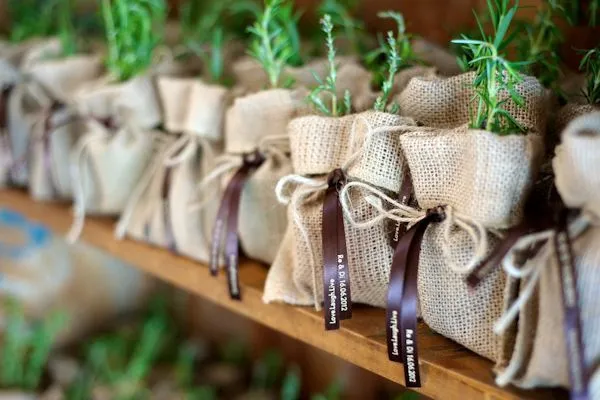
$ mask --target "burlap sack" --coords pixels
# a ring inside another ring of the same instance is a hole
[[[564,131],[568,124],[577,118],[583,115],[591,113],[595,111],[600,111],[600,106],[596,105],[596,106],[589,104],[568,103],[559,109],[555,117],[553,128],[553,133],[560,135]]]
[[[401,115],[411,117],[428,127],[449,128],[459,127],[470,120],[471,113],[477,106],[475,92],[471,86],[476,73],[471,72],[448,78],[430,77],[416,77],[410,80],[406,88],[397,98],[400,108]],[[544,88],[534,77],[524,76],[523,81],[514,88],[524,99],[524,106],[520,107],[510,99],[504,107],[523,127],[542,135],[546,133],[546,128],[548,97]],[[505,92],[503,96],[509,96]]]
[[[6,209],[0,209],[0,246],[3,250],[0,254],[0,270],[4,279],[0,288],[0,297],[13,297],[22,305],[27,318],[33,321],[38,320],[54,311],[64,312],[67,317],[66,325],[59,336],[58,345],[72,343],[94,328],[98,328],[119,314],[137,309],[145,303],[155,284],[152,279],[130,266],[103,253],[96,249],[84,244],[69,246],[61,239],[54,236],[47,228],[27,220],[24,216]],[[0,321],[4,320],[0,312]]]
[[[503,136],[484,131],[468,130],[464,128],[452,130],[416,131],[402,135],[399,140],[412,177],[417,204],[423,210],[445,205],[446,219],[427,228],[421,248],[418,277],[418,290],[423,320],[434,330],[493,361],[497,358],[499,341],[492,331],[493,324],[502,311],[505,276],[499,271],[495,272],[474,291],[468,287],[465,278],[470,271],[498,242],[492,233],[512,226],[520,222],[527,193],[536,175],[541,159],[543,146],[541,137],[536,134]],[[482,237],[476,236],[469,232],[484,232]]]
[[[399,71],[394,80],[394,84],[392,92],[392,96],[399,95],[407,86],[411,79],[418,77],[422,77],[426,79],[431,79],[437,76],[437,69],[433,67],[417,65]]]
[[[452,76],[460,74],[462,72],[457,62],[456,55],[452,53],[449,49],[442,47],[435,43],[426,40],[418,37],[412,40],[412,47],[414,52],[419,59],[432,66],[443,76]]]
[[[158,246],[167,248],[201,262],[208,262],[210,255],[209,244],[218,204],[217,202],[208,202],[201,207],[190,207],[202,194],[197,192],[198,184],[214,166],[215,141],[222,139],[223,119],[227,90],[218,86],[207,85],[198,80],[188,79],[160,78],[159,83],[163,107],[165,111],[165,126],[169,132],[184,132],[178,139],[173,135],[166,135],[161,151],[153,158],[145,175],[138,184],[122,216],[117,229],[117,236],[127,235],[141,241],[146,241]],[[202,188],[212,195],[220,194],[218,184]]]
[[[137,184],[153,154],[157,141],[158,136],[156,132],[139,130],[131,124],[116,130],[111,130],[93,119],[88,119],[86,132],[81,136],[71,154],[71,170],[75,209],[75,222],[68,236],[69,241],[76,241],[83,226],[85,214],[106,215],[119,215],[124,208],[131,193],[131,189]]]
[[[124,116],[127,115],[128,122],[142,129],[152,129],[161,123],[161,111],[158,96],[154,84],[154,76],[151,72],[146,74],[137,76],[125,82],[115,82],[109,77],[104,77],[90,83],[81,86],[74,95],[73,101],[77,108],[78,113],[82,116],[104,121],[109,121],[112,126],[122,127],[125,123]],[[126,109],[126,113],[120,111]]]
[[[395,115],[371,111],[360,114],[337,118],[311,116],[295,119],[288,125],[295,176],[284,178],[294,187],[289,195],[288,218],[290,222],[285,237],[267,277],[263,298],[264,302],[281,301],[298,305],[314,305],[319,309],[323,298],[322,211],[327,175],[336,168],[345,167],[350,181],[362,181],[387,192],[397,192],[401,182],[404,162],[401,156],[399,138],[405,128],[409,129],[413,121]],[[352,302],[385,307],[390,265],[393,251],[389,243],[389,229],[384,220],[363,230],[345,221]],[[351,199],[353,220],[371,219],[374,215],[374,210],[365,199],[356,193]]]
[[[274,193],[275,185],[281,177],[291,173],[292,169],[289,154],[289,142],[286,131],[288,122],[298,114],[305,112],[306,106],[305,102],[306,90],[272,89],[237,98],[227,112],[225,128],[225,153],[240,161],[231,165],[235,168],[241,164],[242,154],[249,153],[259,150],[265,158],[264,163],[254,171],[246,182],[241,196],[238,229],[241,246],[247,256],[268,264],[272,263],[279,244],[282,240],[287,223],[285,207],[279,204]],[[227,176],[225,182],[230,181]]]
[[[558,191],[567,207],[581,209],[584,214],[584,224],[579,220],[572,223],[570,227],[577,282],[585,364],[591,379],[590,394],[592,399],[600,399],[600,378],[598,362],[600,355],[600,298],[597,293],[600,282],[600,227],[600,183],[598,174],[593,171],[600,161],[600,112],[575,119],[563,133],[561,146],[557,150],[553,163]],[[521,282],[521,291],[512,296],[514,302],[520,294],[524,305],[518,309],[518,321],[513,320],[507,331],[517,336],[508,343],[510,361],[497,365],[498,383],[504,385],[510,383],[526,388],[556,386],[569,387],[569,367],[564,330],[564,308],[562,300],[561,276],[552,239],[548,240],[534,258],[527,261],[521,270],[530,271]],[[507,302],[506,309],[512,306],[512,302]]]
[[[30,194],[36,200],[46,200],[67,199],[72,196],[69,168],[69,154],[78,138],[85,131],[85,123],[78,116],[71,100],[75,91],[83,84],[99,77],[104,69],[98,56],[75,56],[64,59],[40,62],[24,70],[26,78],[20,85],[26,85],[28,90],[38,90],[43,100],[43,107],[27,117],[32,119],[31,131],[27,132],[28,152],[25,156],[28,160],[28,181]]]

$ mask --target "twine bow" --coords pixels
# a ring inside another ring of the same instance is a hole
[[[421,210],[402,204],[388,196],[380,190],[361,182],[349,182],[342,190],[340,194],[340,200],[350,224],[358,228],[367,228],[375,225],[386,219],[390,219],[402,223],[408,223],[410,227],[426,218],[428,214],[426,210]],[[441,225],[443,229],[443,238],[446,243],[450,243],[453,230],[457,228],[468,234],[474,246],[474,252],[469,261],[464,266],[458,265],[451,261],[450,246],[442,246],[442,250],[447,261],[450,269],[459,274],[467,273],[479,265],[486,255],[489,247],[487,230],[482,224],[468,216],[458,212],[452,206],[444,205],[445,218]],[[364,198],[377,212],[375,216],[370,219],[360,221],[355,219],[352,213],[351,193],[352,189],[361,189],[369,194]],[[383,207],[383,201],[393,207],[389,209]]]

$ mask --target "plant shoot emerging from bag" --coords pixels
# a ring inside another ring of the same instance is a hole
[[[354,0],[323,0],[317,9],[318,16],[327,14],[331,16],[332,22],[335,26],[341,26],[344,31],[344,35],[350,43],[355,53],[360,55],[364,53],[365,48],[363,35],[364,25],[362,21],[351,14],[357,9],[358,1]]]
[[[107,68],[119,81],[125,81],[144,72],[152,66],[154,50],[163,38],[163,29],[166,16],[166,6],[163,0],[102,0],[102,11],[108,47]]]
[[[561,95],[558,81],[561,75],[560,65],[561,61],[558,50],[564,40],[562,33],[553,20],[558,14],[558,9],[553,1],[548,1],[537,14],[533,22],[522,22],[521,27],[526,34],[518,36],[517,49],[519,59],[526,60],[530,62],[528,69],[546,87],[552,89]]]
[[[180,8],[181,27],[184,46],[201,59],[208,78],[213,83],[222,83],[224,72],[224,65],[223,50],[225,39],[225,30],[219,23],[223,16],[225,9],[226,2],[210,2],[206,10],[197,10],[196,2],[189,0]]]
[[[586,51],[580,65],[580,70],[586,74],[586,87],[583,93],[589,104],[598,106],[600,103],[600,47],[599,47]]]
[[[30,38],[41,37],[46,37],[58,34],[61,41],[62,49],[64,55],[71,55],[75,53],[76,49],[76,36],[73,21],[73,0],[11,0],[7,3],[12,22],[11,33],[11,40],[15,42],[20,42]]]
[[[473,56],[469,64],[476,74],[473,84],[478,102],[475,112],[472,112],[470,127],[474,129],[483,129],[500,134],[522,133],[526,131],[504,107],[508,101],[512,101],[522,108],[525,102],[523,97],[516,91],[515,86],[523,80],[519,72],[520,67],[529,64],[525,62],[511,62],[506,59],[504,52],[514,37],[514,34],[508,34],[510,25],[518,8],[518,1],[509,9],[509,0],[488,0],[488,9],[493,26],[493,35],[486,35],[479,20],[476,17],[482,40],[476,40],[465,37],[459,40],[454,40],[453,43],[461,44],[467,52]]]
[[[416,56],[413,50],[411,41],[413,35],[406,33],[406,28],[403,14],[393,11],[378,12],[378,17],[385,19],[390,19],[394,20],[397,26],[397,35],[395,38],[395,46],[398,59],[398,64],[397,71],[423,62]],[[379,35],[378,39],[379,43],[378,47],[367,54],[365,58],[365,62],[374,73],[374,84],[378,87],[382,87],[389,73],[390,67],[390,42],[389,33],[385,40]],[[382,62],[384,58],[386,62]]]
[[[334,42],[333,29],[333,23],[329,14],[326,14],[321,20],[322,29],[326,36],[327,55],[329,67],[328,76],[323,80],[317,74],[313,73],[313,75],[318,84],[311,92],[308,97],[309,102],[314,106],[317,111],[329,116],[339,116],[351,113],[351,96],[349,91],[345,90],[343,102],[344,103],[340,104],[337,97],[337,66],[335,61],[336,53]],[[330,101],[326,104],[322,99],[322,95],[328,96]]]
[[[14,299],[7,299],[4,304],[6,323],[2,348],[2,364],[0,368],[0,385],[4,388],[23,389],[31,392],[38,388],[49,358],[50,352],[58,335],[62,329],[66,321],[64,314],[58,313],[53,313],[30,328],[26,323],[22,308]]]
[[[373,107],[376,111],[385,112],[387,111],[396,114],[399,110],[399,106],[395,101],[388,105],[394,84],[394,79],[399,68],[400,63],[402,61],[398,54],[397,48],[398,44],[392,31],[388,31],[388,46],[386,50],[388,71],[387,79],[382,83],[382,94],[378,96]]]
[[[289,80],[283,81],[283,73],[286,66],[291,64],[297,50],[293,46],[295,40],[299,45],[299,39],[290,37],[290,26],[295,24],[290,20],[287,20],[286,24],[282,24],[282,13],[289,16],[291,12],[291,5],[284,0],[265,0],[264,10],[257,20],[248,30],[253,39],[250,45],[249,54],[257,60],[262,66],[268,76],[269,82],[271,88],[288,87],[293,83]]]

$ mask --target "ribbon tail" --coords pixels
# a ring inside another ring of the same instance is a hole
[[[554,238],[554,246],[561,277],[560,281],[565,318],[564,325],[567,353],[569,360],[570,390],[571,398],[579,400],[589,400],[589,375],[586,370],[582,334],[582,326],[578,295],[577,278],[570,235],[567,226],[567,210],[563,209],[560,216],[557,232]]]
[[[352,303],[349,263],[347,251],[343,209],[339,200],[339,194],[336,190],[335,194],[336,200],[336,212],[337,244],[337,269],[339,289],[340,309],[340,320],[347,320],[352,318]]]
[[[340,290],[337,257],[338,259],[338,251],[337,230],[339,201],[335,187],[329,187],[326,192],[322,212],[322,235],[323,257],[323,272],[324,308],[325,330],[334,330],[339,329],[340,323]]]
[[[239,211],[242,191],[246,182],[250,175],[251,168],[245,164],[233,177],[229,185],[231,189],[228,200],[229,214],[227,220],[225,238],[225,252],[227,273],[229,289],[231,298],[237,300],[241,300],[241,296],[239,282],[239,240],[238,227]]]

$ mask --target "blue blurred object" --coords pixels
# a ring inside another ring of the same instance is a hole
[[[49,229],[40,224],[34,223],[26,219],[23,215],[5,208],[0,208],[0,229],[14,229],[15,233],[20,232],[24,239],[24,242],[19,244],[11,243],[4,243],[0,238],[0,257],[6,257],[15,259],[24,257],[33,250],[40,249],[49,243],[52,235]]]

